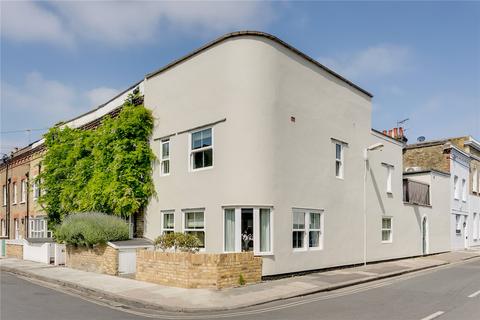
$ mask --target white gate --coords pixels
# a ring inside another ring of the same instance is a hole
[[[66,248],[65,244],[63,244],[55,243],[54,250],[54,264],[57,265],[65,265],[65,261],[66,259],[65,257],[66,253]]]
[[[135,273],[136,271],[136,250],[135,248],[131,249],[121,248],[118,251],[119,266],[118,264],[119,271],[120,274],[128,274]]]

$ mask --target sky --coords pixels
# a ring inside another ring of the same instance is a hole
[[[19,1],[0,1],[0,28],[0,86],[0,153],[8,153],[14,146],[21,147],[40,138],[47,128],[62,120],[66,120],[96,107],[144,77],[148,73],[161,67],[226,33],[241,30],[257,30],[271,33],[372,93],[372,127],[381,130],[395,127],[398,121],[409,118],[405,124],[407,136],[412,143],[421,135],[429,139],[467,135],[480,139],[480,2],[395,2],[391,1],[361,2],[287,2],[173,2]]]

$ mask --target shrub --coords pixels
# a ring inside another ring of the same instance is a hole
[[[157,248],[160,248],[163,252],[169,249],[173,249],[174,252],[177,252],[177,249],[183,252],[189,252],[194,253],[198,251],[201,244],[200,240],[195,235],[176,232],[174,233],[167,233],[160,236],[155,239],[154,244]]]
[[[241,287],[242,286],[246,284],[246,282],[243,276],[243,274],[240,274],[239,276],[238,283]]]
[[[94,245],[104,244],[110,241],[128,240],[129,236],[129,228],[127,223],[120,218],[102,213],[75,213],[67,216],[64,220],[61,225],[58,226],[55,232],[55,237],[57,241],[68,244],[78,246],[85,246],[90,247]]]

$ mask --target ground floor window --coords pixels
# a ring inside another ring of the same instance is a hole
[[[167,212],[162,212],[162,234],[174,233],[174,211],[165,211]]]
[[[5,219],[1,219],[1,236],[6,236],[6,226]]]
[[[387,243],[393,242],[392,241],[392,218],[390,217],[382,217],[382,242]]]
[[[46,219],[42,218],[30,218],[29,223],[29,237],[34,238],[43,238],[47,237]]]
[[[321,210],[303,209],[294,209],[292,216],[292,248],[295,250],[321,249],[323,245],[323,213]]]
[[[455,215],[456,223],[456,233],[457,235],[461,234],[461,216],[458,214]]]
[[[237,207],[233,208],[224,208],[224,252],[233,252],[252,251],[256,254],[271,254],[273,250],[272,245],[272,209],[259,207],[253,208],[246,208]]]
[[[184,232],[186,233],[195,235],[200,240],[201,244],[200,248],[205,248],[205,233],[204,212],[202,211],[184,211]]]
[[[473,213],[473,236],[474,240],[478,240],[480,237],[480,214],[476,213]]]

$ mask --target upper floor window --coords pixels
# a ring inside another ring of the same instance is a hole
[[[387,175],[386,188],[386,192],[391,194],[392,192],[392,187],[393,171],[394,167],[391,165],[385,164],[385,165],[387,169]]]
[[[190,156],[191,169],[194,170],[213,166],[213,132],[212,128],[209,128],[191,133]]]
[[[344,148],[343,144],[339,143],[335,143],[335,174],[337,178],[343,178],[344,176]]]
[[[3,206],[6,206],[7,204],[7,189],[6,185],[3,185]]]
[[[474,168],[472,178],[472,188],[473,192],[479,192],[478,185],[478,180],[479,178],[478,173],[478,169],[476,168]]]
[[[430,185],[417,181],[413,181],[408,179],[403,179],[403,201],[412,204],[430,206]]]
[[[161,144],[161,175],[168,175],[170,172],[170,141],[168,140],[164,140]]]
[[[454,197],[455,199],[459,199],[460,194],[458,193],[460,192],[459,189],[459,180],[458,176],[454,176]]]
[[[36,200],[40,197],[40,188],[39,183],[37,179],[34,179],[33,186],[33,199]]]
[[[23,179],[21,181],[21,203],[24,203],[26,200],[27,193],[26,189],[27,191],[26,181],[27,180]]]
[[[17,183],[15,182],[13,182],[13,204],[17,204]]]
[[[466,180],[464,179],[462,179],[462,201],[466,202],[467,200],[467,193]]]

